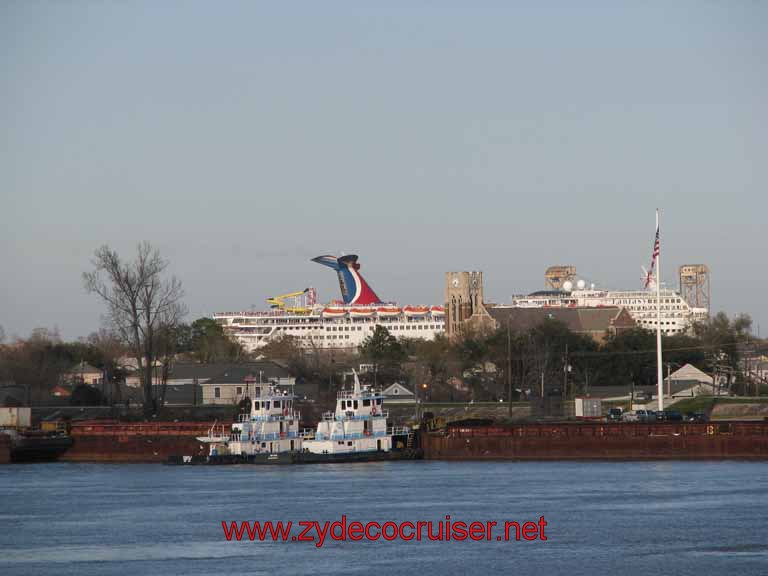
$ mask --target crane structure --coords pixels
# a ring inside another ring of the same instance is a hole
[[[317,302],[315,288],[310,287],[303,290],[272,297],[265,300],[272,308],[284,312],[296,314],[309,314]]]
[[[564,282],[569,282],[573,283],[576,278],[576,266],[565,266],[561,265],[559,266],[550,266],[545,272],[545,288],[553,290],[562,290]]]
[[[707,265],[701,264],[686,264],[679,267],[679,280],[681,296],[692,307],[709,310],[711,301],[710,276],[710,271]]]

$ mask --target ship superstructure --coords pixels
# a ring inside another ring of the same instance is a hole
[[[304,441],[304,449],[314,454],[337,455],[366,452],[388,452],[397,448],[396,439],[400,438],[402,445],[400,449],[408,446],[409,428],[388,428],[387,423],[388,413],[383,409],[384,396],[367,386],[361,386],[357,375],[353,370],[354,380],[354,387],[352,391],[344,390],[338,392],[335,412],[326,412],[317,426],[314,438]]]
[[[209,446],[209,456],[233,456],[246,458],[261,455],[268,456],[276,454],[301,451],[303,435],[299,429],[300,414],[294,408],[295,397],[291,386],[279,386],[272,382],[249,382],[245,396],[249,402],[248,410],[238,416],[238,420],[228,429],[222,425],[212,427],[207,436],[197,438]]]
[[[657,323],[656,296],[655,289],[628,291],[598,290],[587,286],[583,281],[579,281],[574,289],[571,282],[565,282],[562,290],[546,290],[522,296],[513,296],[511,305],[517,307],[590,307],[622,307],[627,309],[639,327],[655,331]],[[706,320],[708,313],[707,309],[690,307],[678,292],[663,287],[660,291],[661,305],[661,331],[666,335],[682,334],[689,332],[695,322]]]
[[[270,299],[273,310],[261,312],[246,311],[214,313],[213,318],[249,352],[256,350],[279,338],[290,335],[300,346],[326,349],[343,348],[356,348],[371,334],[377,325],[384,326],[393,335],[400,338],[417,338],[430,340],[444,332],[444,311],[442,306],[400,306],[396,304],[382,302],[360,273],[357,255],[348,255],[340,257],[325,255],[312,260],[337,271],[343,300],[325,305],[317,304],[315,292],[312,288]],[[289,306],[286,299],[293,299]]]

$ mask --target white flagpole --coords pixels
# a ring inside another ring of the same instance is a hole
[[[656,293],[657,315],[657,331],[656,335],[657,339],[657,384],[658,408],[661,412],[664,408],[663,387],[662,341],[661,334],[661,296],[660,286],[661,282],[660,277],[660,244],[659,246],[659,253],[656,259]],[[659,211],[657,208],[656,213],[656,225],[658,231],[659,229]]]

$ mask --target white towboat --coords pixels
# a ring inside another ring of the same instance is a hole
[[[225,430],[223,425],[218,426],[214,425],[209,432],[208,436],[198,437],[199,441],[209,445],[209,457],[234,456],[245,459],[257,455],[266,456],[289,452],[301,452],[304,433],[299,430],[300,413],[294,410],[295,397],[292,391],[278,387],[273,383],[252,383],[247,393],[250,404],[250,411],[239,416],[238,421],[232,424],[230,430]]]
[[[304,450],[314,454],[342,455],[351,453],[384,452],[406,448],[412,431],[406,427],[398,427],[388,428],[387,421],[389,414],[383,407],[384,398],[381,394],[372,390],[369,386],[361,386],[357,373],[353,371],[354,387],[352,391],[340,391],[337,395],[336,408],[334,412],[326,412],[318,424],[314,439],[304,441]],[[398,446],[398,440],[402,445]]]
[[[248,394],[254,396],[250,403],[250,414],[244,414],[227,430],[221,425],[212,427],[207,436],[198,437],[199,441],[209,445],[209,454],[205,456],[172,456],[168,463],[181,464],[292,464],[358,462],[420,458],[420,452],[415,445],[415,437],[409,427],[387,427],[389,413],[383,408],[384,396],[367,386],[361,386],[358,375],[354,372],[354,387],[352,391],[343,390],[338,393],[335,411],[324,414],[314,433],[299,429],[299,413],[294,410],[294,394],[271,384],[256,384]]]

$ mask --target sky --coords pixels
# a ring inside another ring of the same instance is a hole
[[[105,309],[96,296],[85,293],[82,278],[96,249],[106,243],[128,259],[144,239],[158,248],[184,286],[190,320],[213,312],[266,307],[265,298],[314,285],[323,301],[339,297],[336,274],[309,261],[318,254],[359,254],[363,273],[381,298],[402,303],[441,304],[445,271],[483,270],[487,301],[509,302],[510,296],[543,288],[543,272],[549,265],[574,264],[582,277],[606,289],[641,288],[641,266],[650,264],[657,206],[661,211],[662,279],[676,288],[678,265],[705,262],[711,269],[713,311],[746,312],[768,333],[768,268],[765,264],[768,163],[768,3],[744,1],[420,2],[33,2],[6,0],[0,6],[0,323],[8,340],[45,326],[73,339],[99,329]]]

